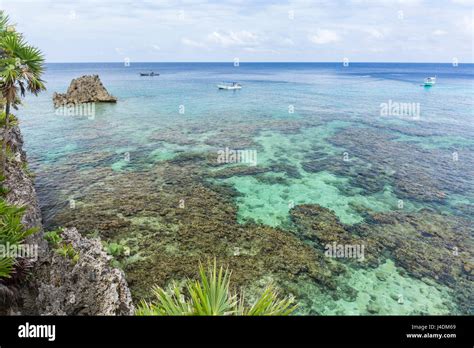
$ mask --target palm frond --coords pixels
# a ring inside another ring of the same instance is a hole
[[[0,60],[0,74],[2,94],[11,104],[15,100],[18,89],[23,97],[26,91],[36,95],[45,88],[44,81],[40,78],[44,71],[44,56],[38,48],[28,45],[20,35],[8,35],[0,40],[0,47],[3,56]]]
[[[9,22],[9,16],[5,14],[5,12],[4,11],[0,11],[0,32],[6,32],[8,28]]]
[[[252,305],[250,309],[244,311],[243,315],[258,316],[270,316],[281,315],[285,316],[290,314],[298,307],[293,304],[293,300],[291,297],[283,299],[279,299],[278,292],[274,288],[272,284],[269,284],[265,289],[260,298]]]
[[[193,300],[197,316],[198,315],[224,315],[232,313],[236,304],[235,297],[229,292],[230,278],[231,273],[228,269],[224,270],[222,266],[217,272],[216,259],[214,261],[214,265],[209,267],[207,274],[202,263],[199,266],[200,281],[195,281],[188,285],[188,290]]]
[[[12,270],[13,272],[14,261],[12,258],[8,257],[2,257],[4,258],[0,258],[0,278],[10,278],[11,276]]]
[[[172,283],[167,292],[161,288],[156,287],[152,290],[157,300],[153,303],[149,303],[143,300],[138,307],[137,315],[162,315],[175,316],[192,315],[193,311],[191,306],[180,289],[177,283]]]
[[[223,267],[217,268],[216,259],[214,263],[209,265],[207,271],[200,262],[199,269],[200,281],[187,280],[185,288],[189,296],[182,292],[179,286],[175,283],[166,291],[159,287],[154,287],[153,292],[156,299],[152,302],[141,301],[136,312],[137,315],[187,315],[204,316],[245,315],[253,316],[262,315],[289,315],[298,307],[293,304],[293,298],[280,298],[278,293],[272,285],[268,286],[259,298],[250,308],[246,308],[244,295],[242,291],[240,295],[234,294],[230,291],[230,280],[231,272]]]

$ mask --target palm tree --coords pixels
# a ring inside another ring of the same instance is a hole
[[[12,33],[12,28],[14,27],[10,25],[10,21],[8,16],[3,12],[5,11],[0,11],[0,38],[1,38],[11,34],[9,33]]]
[[[3,12],[5,11],[0,11],[0,40],[1,40],[8,35],[11,35],[12,33],[11,27],[9,23],[9,17]],[[1,109],[3,109],[5,104],[2,96],[0,94],[0,105]],[[0,46],[0,58],[4,58],[4,52],[2,48]]]
[[[40,91],[45,90],[45,86],[41,76],[44,70],[44,58],[40,50],[27,44],[19,34],[10,31],[9,34],[0,35],[0,86],[1,94],[4,100],[5,108],[5,114],[4,137],[2,147],[2,173],[5,173],[6,157],[6,149],[8,142],[8,135],[11,106],[15,107],[20,97],[24,97],[27,91],[37,96]],[[0,17],[0,31],[8,22],[8,18],[2,14]]]

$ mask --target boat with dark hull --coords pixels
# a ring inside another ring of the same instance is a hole
[[[150,73],[140,73],[140,76],[158,76],[161,74],[153,72],[148,72]]]

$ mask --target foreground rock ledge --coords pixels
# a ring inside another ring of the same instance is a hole
[[[38,312],[47,315],[133,315],[134,309],[123,271],[109,266],[110,257],[103,250],[99,239],[91,239],[81,236],[75,228],[65,229],[61,235],[65,242],[72,245],[75,251],[80,254],[79,261],[75,264],[70,260],[56,253],[52,252],[47,259],[48,264],[42,275],[43,281],[39,287],[37,301]]]
[[[66,94],[56,93],[53,94],[53,102],[55,107],[59,107],[71,104],[76,104],[96,102],[110,102],[114,103],[117,102],[117,98],[109,94],[105,87],[103,85],[98,75],[86,75],[72,80]]]

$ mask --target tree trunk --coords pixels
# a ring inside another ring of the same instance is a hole
[[[9,122],[10,104],[7,100],[6,102],[5,111],[5,122],[3,138],[2,147],[2,175],[5,176],[6,174],[6,166],[7,148],[8,140]]]

